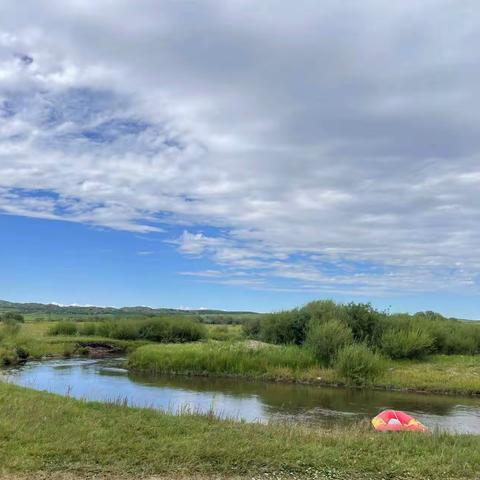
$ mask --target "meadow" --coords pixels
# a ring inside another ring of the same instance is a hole
[[[375,434],[367,423],[360,423],[354,428],[316,429],[286,424],[249,424],[217,419],[213,416],[187,415],[173,416],[153,410],[130,408],[119,405],[80,401],[0,383],[0,465],[3,478],[120,478],[124,479],[151,478],[154,474],[166,478],[271,478],[366,479],[377,478],[400,479],[476,479],[480,466],[480,437],[472,435],[454,435],[433,433],[428,435],[409,433],[390,435]]]

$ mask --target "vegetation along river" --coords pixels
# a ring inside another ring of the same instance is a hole
[[[431,429],[480,434],[480,400],[473,398],[365,390],[332,388],[293,384],[281,384],[244,381],[236,379],[172,376],[153,377],[133,374],[122,368],[123,358],[105,359],[74,359],[33,362],[3,372],[4,379],[13,383],[31,388],[89,400],[121,402],[133,406],[156,408],[174,413],[185,411],[204,413],[212,412],[218,416],[252,422],[285,421],[306,422],[319,425],[347,424],[370,418],[383,409],[390,408],[407,411]]]

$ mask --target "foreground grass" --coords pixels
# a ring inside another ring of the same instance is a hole
[[[290,381],[340,385],[346,382],[333,368],[321,368],[307,349],[294,346],[284,347],[252,343],[221,343],[212,342],[204,344],[167,345],[146,345],[130,353],[128,363],[129,369],[150,373],[201,375],[237,376],[276,381]],[[455,355],[450,356],[436,355],[424,361],[389,361],[387,372],[372,385],[379,388],[409,390],[451,394],[480,394],[480,357]]]
[[[359,423],[358,428],[327,430],[310,429],[296,426],[246,424],[193,415],[174,416],[159,412],[91,402],[84,402],[0,383],[0,470],[3,475],[22,475],[36,479],[42,471],[46,478],[64,471],[82,478],[114,477],[139,478],[155,475],[174,477],[201,475],[219,475],[223,477],[271,477],[336,478],[341,479],[378,478],[403,479],[475,478],[480,468],[480,436],[439,434],[423,435],[408,433],[391,435],[374,433],[368,425]]]

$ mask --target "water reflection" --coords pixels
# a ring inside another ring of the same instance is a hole
[[[203,412],[214,411],[217,415],[251,421],[288,420],[326,425],[346,424],[374,416],[382,409],[391,408],[407,411],[431,428],[464,432],[480,433],[480,401],[472,398],[427,395],[393,392],[330,388],[304,385],[265,383],[202,377],[156,377],[130,374],[123,368],[121,359],[84,360],[72,359],[59,361],[33,362],[19,368],[9,370],[7,376],[14,383],[37,389],[93,400],[108,401],[124,400],[131,405],[157,408],[174,412],[185,410]]]

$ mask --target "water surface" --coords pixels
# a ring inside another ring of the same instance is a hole
[[[390,408],[407,411],[430,428],[457,432],[480,433],[480,400],[475,398],[333,388],[315,386],[253,382],[239,380],[197,377],[156,377],[132,374],[122,367],[123,359],[103,359],[97,360],[69,359],[34,362],[2,372],[10,382],[20,385],[83,399],[105,401],[120,401],[132,406],[149,407],[173,412],[188,411],[205,413],[213,411],[216,415],[250,422],[254,421],[267,422],[276,420],[302,422],[322,425],[347,424],[370,418],[383,409]]]

